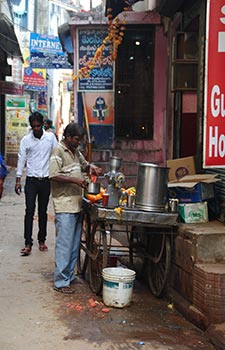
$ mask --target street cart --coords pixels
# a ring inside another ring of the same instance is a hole
[[[129,264],[135,269],[136,262],[141,263],[146,269],[147,278],[151,292],[157,297],[162,296],[169,275],[171,262],[171,255],[173,239],[176,232],[178,214],[169,212],[159,212],[139,210],[135,206],[131,208],[123,207],[106,207],[99,203],[92,203],[84,197],[83,202],[83,226],[78,269],[81,274],[85,275],[87,268],[88,270],[90,287],[93,292],[97,294],[101,293],[102,289],[102,270],[112,262],[114,257],[127,256],[129,260]],[[124,236],[128,239],[124,242],[119,238]]]

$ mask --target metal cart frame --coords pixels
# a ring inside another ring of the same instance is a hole
[[[116,208],[104,207],[100,204],[92,204],[84,198],[83,203],[83,219],[82,234],[79,259],[78,264],[78,273],[85,275],[88,268],[90,286],[92,291],[97,294],[101,293],[102,289],[102,269],[108,266],[108,263],[111,258],[117,256],[128,256],[130,265],[135,269],[135,263],[137,262],[146,268],[148,282],[151,292],[157,297],[161,297],[164,291],[169,276],[171,260],[173,237],[176,232],[178,214],[174,213],[145,211],[134,208]],[[126,233],[127,243],[125,244],[118,239],[122,233]]]

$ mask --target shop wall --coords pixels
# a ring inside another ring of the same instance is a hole
[[[163,30],[161,26],[156,26],[155,39],[154,75],[154,132],[153,139],[151,140],[126,141],[114,142],[113,147],[128,151],[127,156],[127,161],[136,161],[138,155],[138,161],[148,161],[163,165],[165,162],[165,151],[167,146],[166,127],[166,103],[167,81],[167,40],[163,33]]]
[[[105,147],[118,150],[129,151],[126,157],[127,161],[149,161],[157,163],[164,164],[165,160],[166,138],[166,102],[167,80],[166,71],[167,73],[167,40],[163,32],[161,25],[156,25],[155,38],[154,76],[154,134],[152,140],[124,141],[118,141],[114,139],[114,90],[106,92],[93,92],[93,96],[90,97],[91,92],[85,93],[85,103],[88,115],[91,115],[91,122],[90,129],[93,134],[97,135],[98,139],[99,148]],[[95,124],[96,119],[94,116],[93,111],[95,108],[95,102],[98,97],[104,97],[105,106],[105,118],[100,122],[100,126]],[[74,43],[75,51],[74,56],[77,57],[76,46],[76,40]],[[79,98],[77,91],[75,89],[75,94],[77,97],[78,102]],[[80,115],[80,103],[79,105],[78,111]]]

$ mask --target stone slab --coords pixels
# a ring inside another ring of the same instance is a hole
[[[179,224],[178,233],[179,236],[190,240],[195,248],[196,252],[196,256],[195,258],[196,262],[208,263],[213,262],[225,262],[225,225],[218,221],[211,221],[211,222],[199,224]]]

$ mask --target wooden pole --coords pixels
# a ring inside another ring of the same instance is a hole
[[[82,93],[82,101],[83,105],[84,113],[85,124],[87,132],[87,140],[88,144],[87,151],[87,159],[90,163],[92,159],[92,144],[90,135],[90,131],[89,126],[87,113],[85,100],[84,93]]]

